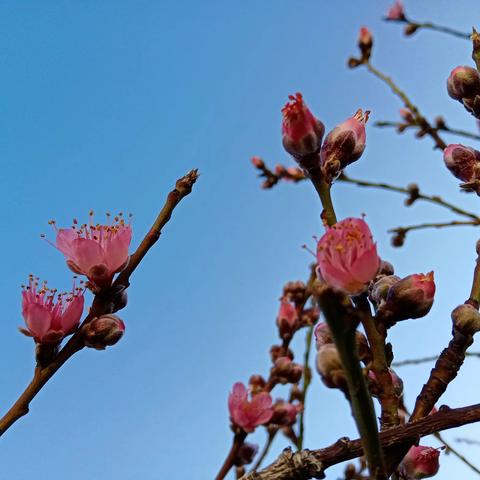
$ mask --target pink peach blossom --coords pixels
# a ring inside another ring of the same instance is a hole
[[[74,332],[77,328],[83,311],[84,303],[83,288],[75,288],[75,282],[70,293],[63,293],[57,294],[57,290],[48,289],[45,281],[39,289],[38,279],[30,275],[29,285],[23,287],[22,296],[22,312],[27,328],[20,328],[20,331],[26,335],[33,337],[37,343],[58,343],[66,336]]]
[[[84,275],[94,284],[101,287],[108,286],[111,282],[114,274],[122,270],[129,258],[128,251],[132,235],[131,225],[126,223],[120,214],[119,216],[115,217],[114,222],[107,225],[94,224],[92,217],[89,224],[77,225],[76,220],[71,228],[63,228],[57,229],[55,222],[51,222],[57,232],[55,246],[63,253],[70,269],[76,273]]]
[[[380,259],[368,225],[363,219],[353,218],[347,218],[330,227],[318,242],[317,251],[318,272],[326,283],[349,294],[360,294],[368,287],[369,282],[375,278],[380,265]]]
[[[247,388],[242,383],[238,382],[234,384],[232,391],[229,395],[228,400],[228,406],[232,423],[237,426],[242,428],[246,432],[253,432],[257,426],[267,423],[271,418],[273,414],[271,394],[264,392],[253,395],[249,401]]]

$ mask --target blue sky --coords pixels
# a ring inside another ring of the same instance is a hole
[[[368,25],[375,34],[374,63],[394,76],[428,117],[444,113],[450,125],[475,130],[475,121],[446,96],[445,80],[453,67],[471,62],[468,42],[424,31],[406,40],[398,27],[379,20],[390,3],[310,0],[175,1],[73,0],[1,1],[0,6],[0,85],[2,93],[0,122],[1,196],[3,208],[2,263],[3,316],[1,321],[0,408],[6,410],[30,379],[34,365],[32,341],[16,332],[20,323],[20,287],[31,271],[63,290],[70,286],[71,276],[58,252],[38,237],[42,233],[53,235],[47,223],[52,218],[67,226],[73,217],[86,218],[89,210],[134,213],[134,244],[142,238],[176,179],[195,166],[202,174],[193,194],[180,205],[159,243],[133,276],[129,305],[121,314],[128,327],[123,341],[106,352],[83,350],[62,369],[33,402],[30,414],[19,422],[0,440],[1,475],[13,480],[100,479],[212,478],[231,444],[226,399],[232,383],[268,371],[268,348],[276,341],[274,321],[282,286],[286,281],[305,278],[310,257],[299,247],[321,232],[318,201],[309,185],[282,185],[272,191],[262,191],[248,158],[260,154],[270,163],[290,163],[279,142],[280,110],[290,92],[302,91],[311,108],[330,129],[361,107],[372,110],[372,121],[397,118],[399,103],[386,88],[362,69],[348,71],[346,59],[354,53],[359,26]],[[468,228],[412,233],[403,249],[392,249],[386,229],[404,224],[453,218],[449,212],[421,203],[405,209],[400,196],[337,184],[333,196],[340,217],[366,214],[383,257],[393,262],[400,276],[435,269],[438,291],[435,305],[428,318],[402,323],[391,332],[397,358],[436,354],[450,338],[450,310],[468,297],[478,232]],[[478,211],[478,199],[462,194],[428,139],[419,141],[368,125],[368,147],[362,159],[349,169],[350,175],[404,185],[414,180],[424,189]],[[308,401],[306,447],[321,448],[343,435],[356,436],[353,422],[340,393],[325,388],[316,377]],[[412,17],[469,29],[479,8],[473,0],[406,2]],[[443,399],[452,407],[478,402],[477,362],[470,359]],[[401,370],[409,406],[427,377],[431,364]],[[450,456],[443,456],[440,479],[474,477]],[[478,437],[480,428],[472,426],[445,435]],[[479,457],[478,447],[463,448],[470,458]],[[287,444],[278,440],[274,449],[276,454]]]

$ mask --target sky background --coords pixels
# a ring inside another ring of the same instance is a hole
[[[373,128],[373,120],[398,119],[399,101],[364,69],[348,71],[345,60],[355,53],[358,28],[367,24],[375,34],[374,63],[396,79],[429,118],[443,112],[451,125],[476,131],[474,119],[446,96],[445,81],[452,67],[471,63],[469,42],[426,31],[405,39],[399,26],[380,21],[389,1],[262,0],[220,1],[72,0],[0,1],[0,133],[2,228],[2,294],[4,309],[0,323],[0,409],[5,412],[30,380],[34,365],[33,342],[20,334],[20,286],[32,271],[63,291],[71,286],[71,276],[60,253],[39,238],[42,232],[53,238],[48,219],[69,227],[72,218],[85,219],[92,208],[100,221],[105,212],[133,212],[134,246],[143,237],[177,178],[196,166],[202,173],[193,193],[178,207],[160,240],[133,277],[128,307],[120,314],[128,326],[123,341],[105,352],[86,349],[71,359],[33,401],[30,412],[0,440],[0,478],[50,480],[213,479],[231,444],[226,398],[234,381],[246,382],[252,373],[268,373],[270,346],[277,341],[274,322],[283,283],[306,278],[311,257],[299,247],[321,232],[318,200],[310,185],[281,185],[271,191],[262,191],[248,158],[259,154],[269,163],[291,163],[280,144],[280,110],[290,93],[302,91],[313,112],[331,129],[361,107],[372,110],[366,153],[347,172],[352,176],[404,185],[415,179],[426,192],[435,193],[478,212],[478,198],[462,194],[429,140]],[[447,210],[419,203],[405,209],[402,196],[338,184],[332,193],[339,217],[366,215],[384,258],[393,262],[399,275],[435,270],[438,297],[427,318],[400,323],[391,333],[397,359],[436,354],[448,343],[451,325],[449,311],[468,297],[478,232],[470,228],[412,233],[402,249],[391,248],[387,228],[424,221],[443,221],[455,218]],[[344,435],[356,437],[355,427],[340,392],[326,389],[316,376],[308,399],[306,447],[320,449]],[[480,20],[476,0],[411,0],[406,5],[411,17],[450,25],[466,31]],[[478,360],[470,359],[442,400],[452,407],[479,402]],[[402,368],[407,405],[411,406],[432,365]],[[477,477],[452,457],[442,455],[439,479]],[[479,438],[479,425],[444,434],[450,440],[460,436]],[[480,447],[461,447],[467,456],[480,465]],[[279,438],[273,449],[274,458],[287,443]],[[337,478],[339,469],[329,469],[328,478]],[[259,430],[255,440],[263,442],[264,432]],[[300,356],[303,340],[294,345]]]

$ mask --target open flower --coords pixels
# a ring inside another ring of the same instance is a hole
[[[248,392],[246,387],[242,383],[238,382],[234,384],[232,391],[229,395],[228,400],[228,406],[232,423],[237,426],[242,428],[246,432],[253,432],[257,426],[267,423],[271,418],[273,414],[272,401],[270,394],[263,392],[252,396],[251,400],[248,399]]]
[[[45,281],[39,288],[38,279],[30,276],[28,286],[23,286],[22,297],[22,312],[27,328],[20,328],[20,331],[26,335],[33,337],[37,343],[47,343],[54,344],[58,343],[66,336],[74,332],[78,327],[83,310],[84,302],[83,289],[75,287],[75,282],[70,293],[61,293],[57,294],[57,291],[48,288]]]
[[[113,222],[107,225],[93,224],[93,212],[90,212],[90,223],[79,226],[75,220],[72,228],[57,228],[55,222],[51,222],[57,232],[55,246],[63,253],[70,269],[76,273],[87,276],[91,283],[99,289],[110,285],[114,274],[122,270],[125,266],[129,258],[128,251],[132,235],[131,225],[126,223],[121,214],[115,217]]]
[[[368,225],[363,219],[353,218],[347,218],[330,227],[320,239],[317,246],[317,252],[318,272],[324,281],[331,286],[342,290],[348,294],[359,294],[366,290],[370,281],[374,279],[380,266],[380,259]]]

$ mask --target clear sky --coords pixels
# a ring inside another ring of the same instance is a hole
[[[71,276],[60,253],[38,238],[42,232],[54,236],[46,222],[54,217],[60,225],[70,225],[72,217],[86,218],[89,210],[133,212],[135,245],[152,222],[174,180],[196,166],[202,174],[193,194],[179,207],[161,240],[134,275],[128,307],[121,314],[128,327],[123,341],[107,352],[84,350],[63,367],[32,404],[31,411],[0,440],[0,478],[15,480],[101,480],[212,479],[231,444],[226,399],[233,382],[268,371],[268,348],[276,341],[274,321],[282,286],[288,280],[305,279],[310,256],[299,247],[321,232],[318,199],[307,184],[262,191],[249,162],[250,155],[262,155],[269,163],[290,162],[280,145],[280,110],[289,93],[301,91],[314,112],[331,128],[361,107],[372,110],[372,120],[397,119],[399,103],[384,86],[362,69],[349,71],[344,64],[355,48],[359,26],[368,24],[375,34],[374,62],[396,78],[429,117],[443,112],[451,125],[476,130],[475,121],[446,96],[445,81],[453,66],[470,63],[468,42],[425,31],[405,40],[399,27],[380,21],[389,1],[263,0],[220,1],[86,0],[0,1],[0,147],[3,218],[1,286],[4,310],[0,324],[0,409],[5,411],[30,380],[34,365],[33,342],[16,331],[20,323],[20,287],[31,271],[61,289],[70,288]],[[449,212],[420,203],[407,210],[398,195],[337,185],[333,196],[340,217],[366,214],[383,257],[395,263],[399,275],[435,270],[438,293],[434,308],[428,318],[402,323],[391,332],[398,359],[439,353],[450,337],[449,311],[468,297],[478,232],[468,228],[414,233],[398,251],[390,246],[387,228],[423,221],[453,219]],[[424,189],[478,211],[478,198],[461,194],[428,138],[420,141],[369,126],[367,152],[348,172],[353,176],[403,185],[416,179]],[[341,393],[326,389],[316,377],[308,401],[307,448],[322,448],[343,435],[357,436]],[[413,19],[432,20],[468,31],[473,23],[479,26],[478,5],[475,0],[411,0],[406,5]],[[470,359],[443,399],[451,407],[479,402],[478,361]],[[407,403],[411,406],[432,365],[403,368]],[[443,455],[440,479],[475,477],[450,456]],[[473,426],[445,434],[450,440],[460,436],[479,437],[480,428]],[[471,459],[479,458],[479,447],[462,448]],[[279,439],[274,448],[275,455],[287,444]]]

